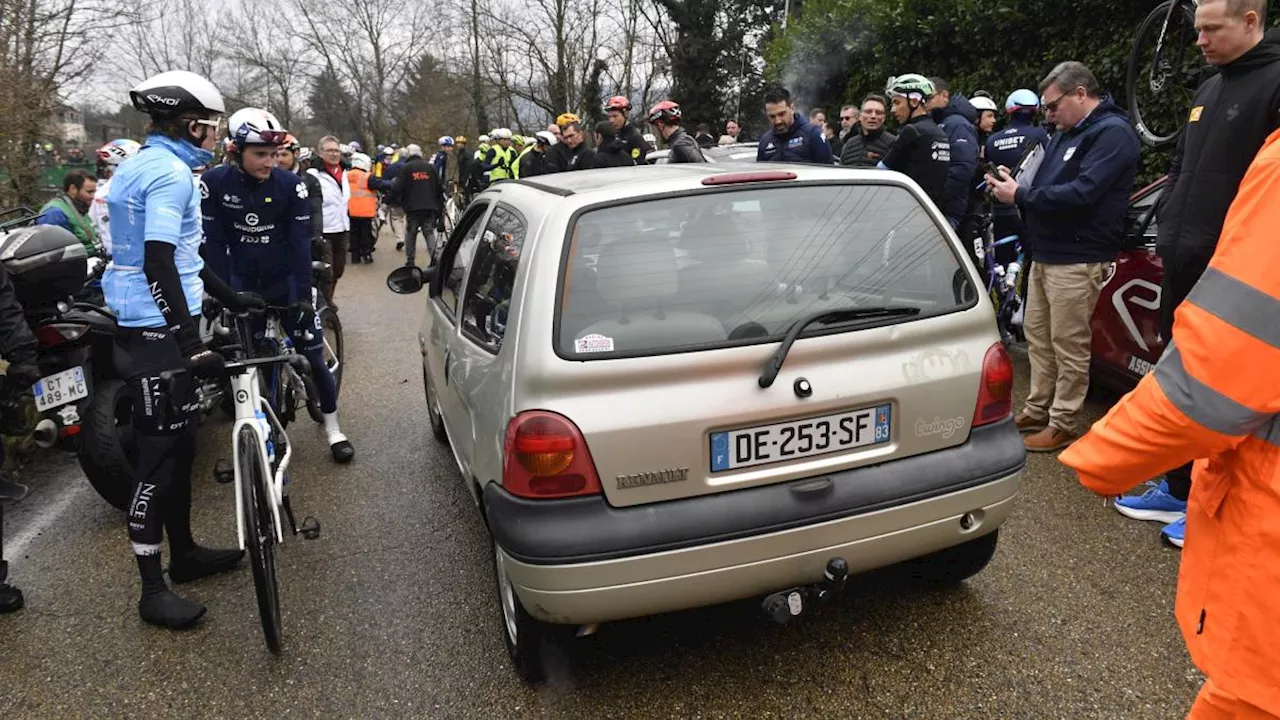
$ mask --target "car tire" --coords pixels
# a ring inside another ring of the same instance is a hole
[[[441,415],[439,411],[439,403],[436,391],[427,371],[424,366],[423,371],[424,393],[432,432],[435,439],[443,444],[448,444],[447,432]]]
[[[498,596],[501,630],[508,655],[517,673],[527,683],[538,683],[546,678],[544,656],[553,638],[555,626],[535,619],[524,609],[505,570],[503,556],[496,542],[491,540],[491,554],[493,558],[495,581]]]
[[[911,580],[933,586],[943,586],[957,584],[975,575],[985,568],[993,556],[997,546],[999,529],[987,534],[958,545],[906,562],[904,568]]]

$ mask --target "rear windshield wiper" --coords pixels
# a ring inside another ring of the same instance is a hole
[[[758,383],[761,388],[767,388],[772,385],[778,374],[792,345],[807,326],[817,323],[826,324],[834,324],[865,320],[913,316],[921,312],[920,307],[898,306],[881,306],[877,307],[859,307],[840,310],[827,310],[810,315],[794,323],[771,359],[764,372],[758,379]]]

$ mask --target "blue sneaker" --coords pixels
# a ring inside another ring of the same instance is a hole
[[[1149,483],[1149,489],[1140,496],[1126,496],[1115,500],[1115,509],[1125,516],[1133,519],[1171,523],[1177,522],[1185,517],[1187,506],[1186,501],[1177,500],[1168,491],[1167,481],[1161,480],[1159,484]]]
[[[1167,525],[1161,530],[1161,534],[1164,539],[1171,544],[1181,549],[1183,547],[1186,521],[1184,517],[1174,522]]]

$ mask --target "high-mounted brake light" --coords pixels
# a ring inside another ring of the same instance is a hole
[[[599,494],[602,490],[598,474],[581,432],[571,421],[561,415],[544,411],[528,411],[518,415],[509,422],[505,436],[503,486],[509,492],[517,496],[535,499],[546,499]]]
[[[983,363],[978,398],[971,426],[975,427],[1003,420],[1012,413],[1012,395],[1014,371],[1010,358],[1003,344],[997,342],[986,352]]]
[[[701,184],[708,186],[788,180],[793,180],[797,178],[796,173],[789,171],[769,170],[763,171],[742,172],[714,175],[703,178]]]

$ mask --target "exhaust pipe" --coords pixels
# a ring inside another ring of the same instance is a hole
[[[58,425],[53,421],[47,418],[41,420],[36,426],[32,434],[32,438],[37,445],[42,448],[50,448],[55,444],[58,438]]]

